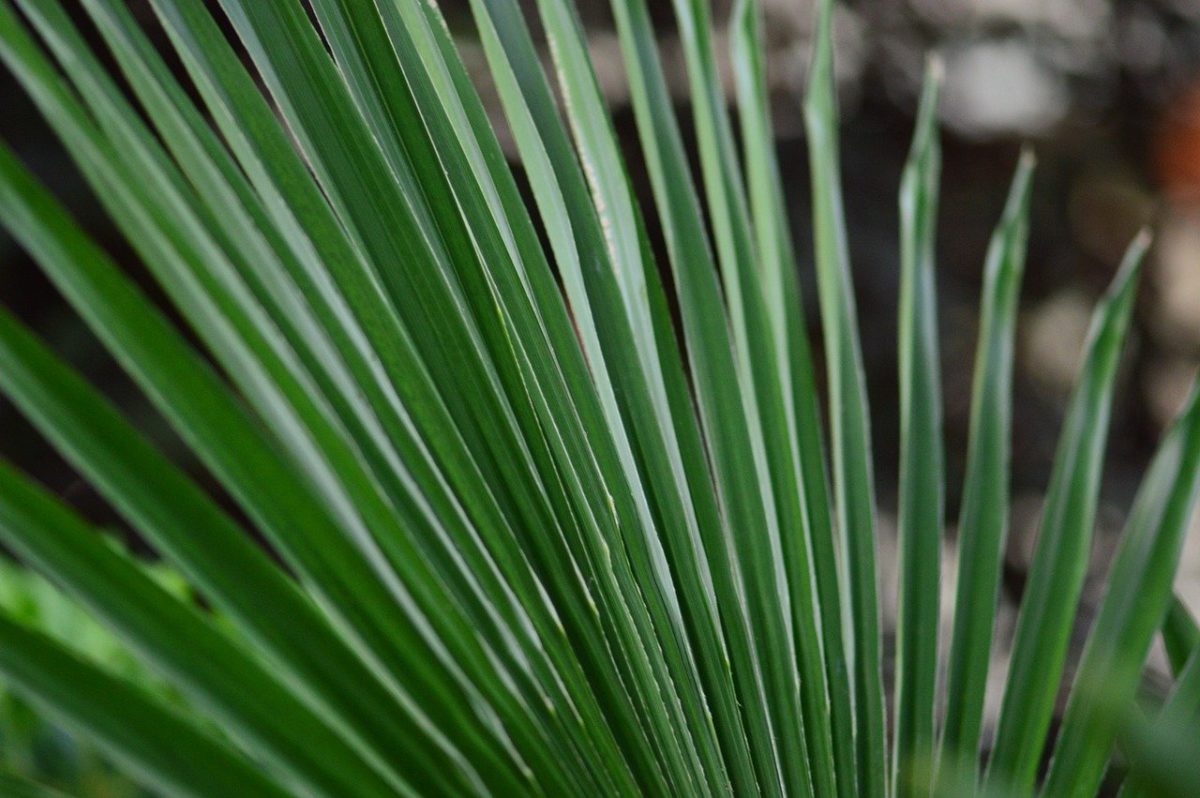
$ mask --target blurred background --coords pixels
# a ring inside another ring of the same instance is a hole
[[[899,267],[896,192],[909,141],[924,56],[935,49],[947,65],[941,113],[944,159],[938,252],[940,315],[948,469],[947,582],[952,583],[953,545],[968,419],[971,375],[984,254],[1022,144],[1032,144],[1038,157],[1030,248],[1020,316],[1014,424],[1012,533],[1007,554],[997,658],[1004,661],[1066,399],[1078,368],[1091,307],[1104,290],[1129,239],[1145,224],[1157,233],[1117,394],[1092,571],[1076,636],[1081,643],[1123,517],[1158,438],[1189,391],[1200,363],[1200,4],[1193,0],[863,0],[841,3],[836,28],[846,209],[873,413],[879,493],[885,617],[894,604],[894,521],[897,451],[896,311]],[[812,0],[764,0],[778,147],[812,323],[818,319],[812,280],[807,166],[800,108],[812,27]],[[31,263],[0,232],[0,299],[82,369],[172,452],[185,456],[165,428]],[[66,202],[98,239],[137,274],[142,273],[9,75],[0,73],[0,134]],[[98,522],[123,532],[117,516],[0,399],[0,456],[15,461]],[[652,209],[607,0],[578,0],[597,70],[629,153],[635,183]],[[504,126],[472,28],[467,0],[440,0],[503,135]],[[691,130],[682,57],[676,42],[670,2],[650,0],[685,133]],[[1200,528],[1191,533],[1177,587],[1194,611],[1200,611]],[[726,0],[712,3],[719,58],[724,65]],[[146,23],[160,40],[150,12]]]

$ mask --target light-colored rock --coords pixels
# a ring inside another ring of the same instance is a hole
[[[1156,310],[1151,318],[1156,332],[1173,348],[1188,346],[1200,346],[1200,209],[1178,210],[1168,215],[1159,228],[1156,249],[1157,254],[1152,269],[1156,300]]]
[[[1070,98],[1063,76],[1045,62],[1028,42],[1019,39],[978,41],[951,46],[944,51],[946,62],[946,78],[940,117],[951,128],[963,135],[978,138],[1012,135],[1034,136],[1044,133],[1062,120],[1068,111]]]
[[[1074,384],[1081,366],[1094,300],[1074,287],[1059,291],[1026,313],[1021,330],[1022,352],[1028,373],[1057,395],[1066,396]]]

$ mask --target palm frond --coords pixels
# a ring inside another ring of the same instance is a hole
[[[178,696],[117,672],[0,610],[0,674],[8,687],[90,741],[146,788],[187,796],[736,795],[1094,794],[1118,745],[1131,766],[1125,792],[1190,789],[1187,744],[1158,745],[1197,729],[1197,629],[1170,590],[1200,474],[1200,406],[1194,398],[1164,438],[1131,511],[1056,739],[1047,739],[1090,551],[1116,379],[1148,237],[1138,237],[1099,308],[1054,465],[995,740],[980,784],[982,726],[1007,522],[1014,334],[1029,222],[1033,156],[1023,155],[985,265],[951,639],[937,637],[946,485],[938,344],[935,235],[939,194],[938,61],[931,59],[900,194],[899,415],[901,429],[895,687],[887,701],[872,437],[839,168],[832,1],[818,2],[806,116],[822,353],[811,348],[785,191],[774,146],[761,4],[738,0],[727,23],[735,97],[723,96],[712,10],[704,0],[673,0],[692,104],[689,121],[676,116],[645,0],[612,0],[641,151],[620,146],[574,3],[536,0],[536,26],[515,0],[470,0],[471,14],[525,182],[520,182],[437,6],[417,0],[166,0],[149,2],[173,53],[163,53],[122,0],[80,0],[103,45],[96,50],[61,0],[0,0],[0,53],[164,298],[142,287],[78,225],[7,147],[0,146],[0,219],[232,503],[229,507],[13,316],[0,310],[0,390],[189,587],[172,592],[67,505],[12,466],[0,462],[0,544],[60,588]],[[1134,710],[1147,654],[1160,627],[1176,680],[1162,707],[1141,719]],[[5,795],[53,795],[18,776],[0,775]],[[699,172],[690,169],[683,124],[696,138]],[[651,196],[637,196],[631,176],[645,168]],[[1054,753],[1043,785],[1035,776],[1044,749]],[[666,245],[663,264],[650,241],[658,228]]]

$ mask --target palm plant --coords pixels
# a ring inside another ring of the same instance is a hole
[[[839,179],[830,0],[820,2],[805,114],[810,149],[817,279],[828,391],[828,444],[768,116],[758,3],[739,0],[730,25],[741,148],[725,111],[705,1],[674,0],[687,65],[701,169],[696,189],[662,74],[645,0],[613,0],[641,147],[670,271],[661,275],[571,2],[538,0],[561,106],[516,0],[471,0],[471,8],[532,197],[524,199],[436,6],[422,0],[220,0],[223,24],[198,0],[150,0],[191,83],[179,83],[122,0],[81,0],[125,82],[106,71],[58,0],[0,2],[0,55],[47,119],[106,210],[163,291],[189,338],[80,228],[7,149],[0,149],[0,218],[241,510],[234,517],[12,316],[0,313],[0,388],[204,600],[169,592],[62,503],[9,466],[0,465],[0,541],[86,608],[181,695],[165,699],[6,614],[0,616],[0,672],[15,691],[90,739],[140,782],[166,795],[751,795],[1030,794],[1037,786],[1091,539],[1115,377],[1147,239],[1139,237],[1098,309],[1056,457],[997,728],[981,770],[982,716],[1006,523],[1014,322],[1024,258],[1032,158],[1024,155],[986,259],[952,638],[938,641],[940,541],[945,523],[933,248],[939,176],[936,61],[930,66],[901,192],[899,607],[891,726],[885,709],[871,441]],[[1195,792],[1200,635],[1170,590],[1200,474],[1200,405],[1194,395],[1162,442],[1130,514],[1039,788],[1048,796],[1095,794],[1117,747],[1128,793]],[[1178,679],[1162,706],[1133,711],[1144,660],[1160,627]],[[935,724],[940,651],[948,661],[945,710]],[[45,793],[14,774],[0,782],[6,796]],[[245,65],[222,25],[231,27],[255,72]]]

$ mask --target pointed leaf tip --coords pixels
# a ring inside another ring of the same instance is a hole
[[[926,69],[927,79],[940,87],[944,82],[946,72],[944,59],[940,53],[935,50],[927,54],[926,61]]]
[[[1037,166],[1037,156],[1036,151],[1033,145],[1029,143],[1025,143],[1021,149],[1018,168],[1022,171],[1031,171]]]

